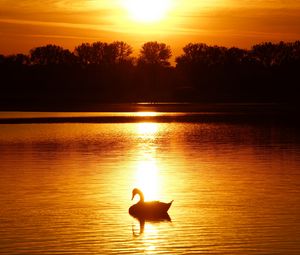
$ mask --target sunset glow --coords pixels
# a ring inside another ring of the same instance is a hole
[[[300,38],[299,20],[300,16],[300,6],[299,1],[286,0],[262,1],[257,0],[251,1],[214,0],[210,1],[156,0],[149,1],[143,0],[126,0],[110,1],[106,0],[90,1],[76,0],[72,1],[52,0],[31,1],[16,1],[13,5],[8,1],[0,1],[0,54],[9,54],[22,52],[27,53],[31,48],[50,43],[59,45],[72,50],[77,45],[83,42],[105,41],[110,42],[117,40],[125,41],[137,49],[145,42],[152,40],[162,41],[170,45],[175,53],[180,51],[184,45],[190,42],[200,41],[205,43],[228,46],[249,47],[256,43],[264,41],[294,41]]]
[[[125,6],[129,13],[130,17],[134,20],[138,22],[143,22],[148,23],[153,22],[157,22],[164,18],[165,18],[166,13],[170,7],[172,1],[168,0],[150,0],[152,1],[146,0],[125,0],[124,2]]]

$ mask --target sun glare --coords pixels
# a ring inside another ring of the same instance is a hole
[[[137,112],[137,116],[142,117],[151,117],[159,115],[155,112]]]
[[[130,16],[130,18],[138,22],[146,23],[150,23],[157,22],[165,18],[168,10],[170,9],[171,5],[171,0],[124,0],[125,7],[127,10]]]
[[[139,162],[137,169],[136,176],[136,186],[141,188],[143,191],[145,198],[145,200],[154,200],[158,198],[158,190],[159,184],[158,175],[158,171],[155,160],[147,160]]]
[[[134,186],[140,188],[143,192],[146,200],[153,200],[158,199],[159,185],[159,171],[156,160],[156,146],[153,142],[156,138],[157,134],[159,130],[159,123],[136,123],[136,133],[140,144],[139,148],[137,152],[137,158],[138,158],[136,167],[135,182]]]
[[[156,123],[138,123],[137,128],[137,133],[138,133],[140,137],[149,138],[150,138],[154,139],[158,130],[158,124]]]

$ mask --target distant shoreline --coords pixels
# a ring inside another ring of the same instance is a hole
[[[299,111],[299,105],[284,103],[201,103],[179,102],[164,102],[150,103],[146,102],[134,103],[93,103],[73,104],[75,103],[67,104],[49,104],[45,105],[41,104],[13,104],[15,105],[3,104],[0,103],[0,112],[8,111],[21,112],[231,112],[235,113],[258,112],[265,112],[272,113],[280,111],[281,112],[288,112]]]
[[[80,107],[66,107],[60,111],[57,109],[42,108],[26,109],[29,111],[19,111],[15,109],[11,111],[6,110],[4,117],[0,115],[0,124],[25,124],[66,123],[125,123],[148,122],[157,122],[161,123],[174,122],[209,122],[256,123],[279,123],[298,124],[298,107],[292,105],[282,104],[259,104],[255,103],[205,104],[175,103],[129,103],[127,104],[104,104],[87,107],[83,110],[80,110]],[[26,117],[22,116],[10,116],[10,113],[17,112],[38,112],[41,114]],[[147,115],[135,116],[129,113],[137,113],[139,112],[152,112],[165,113],[162,115]],[[47,112],[58,113],[66,113],[65,115],[61,114],[56,116],[55,114],[48,116],[42,114]],[[95,116],[97,112],[106,114]],[[118,112],[126,114],[120,115],[113,114]],[[79,113],[75,116],[70,113]]]

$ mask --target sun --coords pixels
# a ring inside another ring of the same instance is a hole
[[[138,22],[147,23],[152,23],[157,22],[165,18],[167,13],[171,6],[171,0],[124,0],[125,7],[127,10],[129,14],[131,19]]]

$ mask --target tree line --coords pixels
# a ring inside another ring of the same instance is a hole
[[[170,64],[172,53],[170,46],[155,41],[143,43],[138,55],[134,58],[132,46],[122,41],[117,41],[112,43],[98,42],[81,44],[72,51],[56,45],[49,45],[33,48],[28,55],[20,54],[5,56],[0,54],[0,65],[1,85],[0,106],[30,106],[49,105],[86,104],[116,102],[139,102],[143,101],[154,102],[170,101],[189,102],[286,102],[297,101],[300,82],[300,41],[275,43],[267,42],[255,45],[248,50],[232,47],[212,46],[202,43],[189,43],[183,49],[183,53],[175,58],[175,67]]]

